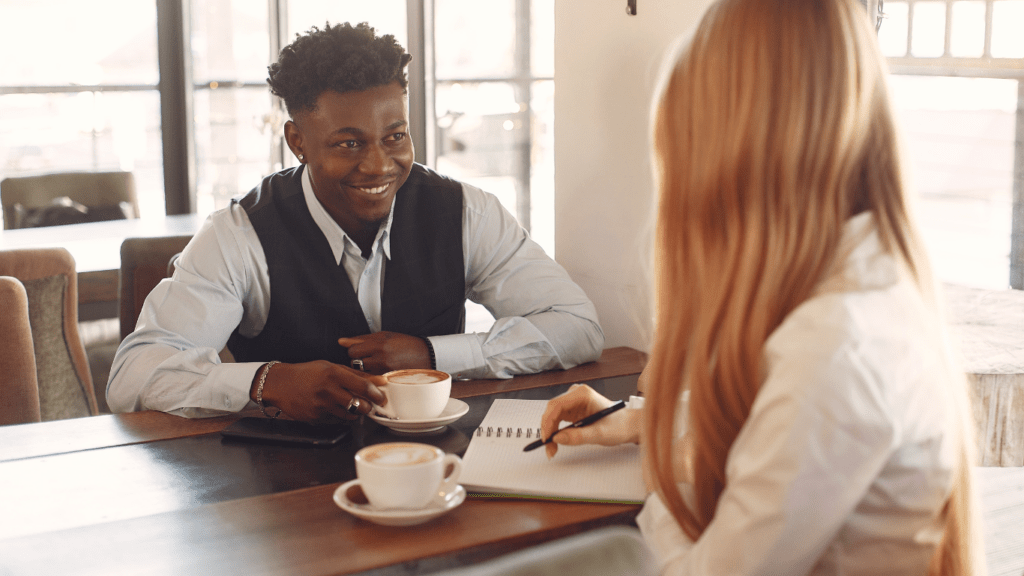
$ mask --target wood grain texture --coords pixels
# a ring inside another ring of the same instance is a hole
[[[97,416],[91,418],[0,427],[0,462],[77,451],[219,432],[227,425],[250,412],[211,418],[189,419],[153,411]],[[477,380],[454,383],[452,396],[458,399],[514,391],[534,389],[641,373],[646,361],[646,354],[626,347],[606,349],[600,359],[568,370],[521,376],[506,380]]]
[[[249,412],[205,419],[187,419],[156,411],[146,411],[133,413],[110,415],[0,427],[0,462],[52,455],[115,446],[141,443],[170,438],[184,437],[217,432],[244,415],[258,412]]]
[[[348,481],[355,478],[354,453],[366,445],[410,439],[406,436],[398,436],[369,418],[353,422],[349,438],[332,447],[312,447],[263,442],[244,442],[224,439],[217,431],[195,435],[200,430],[178,428],[185,420],[156,417],[154,412],[148,418],[131,420],[138,430],[124,436],[114,445],[0,462],[0,494],[17,494],[18,498],[6,500],[3,508],[5,522],[0,523],[0,539],[63,531],[113,521],[121,521],[228,501]],[[436,446],[448,453],[462,455],[495,397],[510,396],[548,399],[568,389],[566,385],[467,398],[468,414],[439,432],[415,437],[416,441]],[[611,398],[624,398],[635,392],[637,375],[589,381],[599,392]],[[165,439],[141,441],[159,435],[171,436]],[[156,432],[158,425],[166,430],[163,434]],[[71,478],[75,489],[68,489]]]
[[[227,573],[308,575],[350,574],[405,562],[481,549],[473,558],[480,559],[605,525],[631,523],[640,507],[627,505],[518,500],[470,499],[450,513],[423,525],[408,527],[385,527],[362,521],[340,510],[331,499],[337,484],[237,500],[178,511],[0,541],[0,571],[10,575],[47,573],[54,574],[95,573],[221,575]],[[60,555],[44,552],[59,548]]]
[[[1024,466],[1024,373],[1020,374],[969,374],[974,394],[974,412],[978,427],[978,443],[981,466]]]
[[[555,370],[532,375],[519,376],[505,380],[473,380],[461,382],[453,382],[452,397],[463,398],[574,383],[640,373],[647,364],[647,354],[627,347],[617,347],[604,350],[601,357],[597,361],[581,365],[568,370]]]
[[[481,560],[521,548],[612,523],[631,523],[639,506],[512,499],[474,499],[428,524],[406,528],[382,527],[359,520],[338,509],[331,497],[339,483],[354,477],[353,452],[362,446],[397,438],[368,418],[354,425],[352,439],[328,450],[225,441],[217,432],[249,412],[208,419],[190,419],[150,411],[0,428],[0,493],[7,495],[4,524],[0,524],[0,574],[78,574],[82,573],[187,574],[346,574],[382,570],[405,564],[442,566]],[[569,383],[587,381],[611,398],[634,393],[644,356],[630,349],[613,349],[593,364],[524,380],[470,382],[469,413],[437,435],[416,439],[461,454],[492,399],[484,391],[511,396],[547,398],[565,390]]]
[[[118,302],[118,270],[103,270],[101,271],[93,271],[79,272],[77,276],[78,280],[78,295],[79,305],[100,302]]]

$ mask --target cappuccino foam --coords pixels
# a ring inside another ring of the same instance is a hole
[[[436,458],[436,452],[423,446],[411,444],[387,444],[366,451],[363,456],[367,462],[385,466],[406,466],[426,463]]]
[[[393,375],[388,378],[389,382],[404,384],[427,384],[441,381],[445,378],[434,373],[416,372],[405,372]]]

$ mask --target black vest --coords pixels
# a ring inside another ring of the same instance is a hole
[[[235,330],[227,345],[237,362],[278,360],[293,363],[322,359],[348,365],[347,350],[336,342],[338,338],[369,334],[370,330],[345,269],[337,264],[328,242],[308,211],[302,189],[300,168],[293,168],[273,174],[238,201],[247,213],[266,255],[270,284],[270,309],[265,327],[255,338],[244,338]],[[415,163],[408,179],[396,195],[391,231],[391,259],[385,263],[381,318],[382,330],[424,337],[464,332],[465,320],[465,275],[462,242],[463,198],[461,184]]]

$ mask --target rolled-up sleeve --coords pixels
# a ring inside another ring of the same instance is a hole
[[[430,337],[439,369],[468,378],[504,378],[552,369],[566,369],[599,358],[604,345],[604,337],[593,303],[562,267],[545,253],[494,196],[471,186],[463,185],[465,198],[463,236],[466,271],[467,298],[482,305],[497,319],[488,332]]]
[[[238,411],[250,406],[249,387],[259,363],[222,363],[218,355],[236,326],[240,331],[253,330],[251,315],[244,319],[246,311],[265,309],[268,289],[264,275],[251,273],[265,266],[260,245],[242,209],[234,207],[212,215],[181,254],[172,278],[162,280],[146,298],[135,331],[124,339],[115,355],[107,388],[107,400],[113,412],[123,412],[153,409],[188,417],[203,417]],[[254,315],[262,322],[265,312]]]

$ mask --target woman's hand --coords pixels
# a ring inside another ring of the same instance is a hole
[[[554,456],[560,444],[569,445],[594,444],[609,446],[632,442],[639,443],[640,431],[640,410],[620,410],[590,425],[579,428],[569,428],[558,431],[561,422],[574,422],[609,406],[614,403],[586,385],[576,383],[565,393],[549,401],[542,417],[541,428],[542,438],[547,438],[554,434],[553,443],[544,445],[549,459]]]

